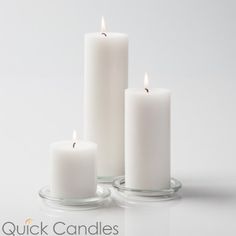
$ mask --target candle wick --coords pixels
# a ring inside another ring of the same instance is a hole
[[[147,88],[145,88],[145,90],[148,94],[149,93],[149,89]]]
[[[107,36],[108,35],[104,32],[100,33],[105,36],[106,38]]]
[[[75,148],[76,142],[73,143],[73,148]]]

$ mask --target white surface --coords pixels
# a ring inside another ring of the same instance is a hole
[[[136,228],[137,235],[155,235],[159,232],[163,235],[179,236],[198,235],[236,235],[236,202],[235,141],[236,127],[235,94],[236,60],[236,40],[235,15],[236,5],[235,1],[204,0],[196,1],[192,0],[130,1],[61,1],[1,0],[0,5],[0,179],[1,192],[0,213],[0,221],[13,220],[22,223],[27,217],[32,217],[34,221],[43,220],[50,222],[67,218],[68,223],[101,220],[106,223],[119,224],[122,236],[126,230],[131,236]],[[171,202],[165,202],[145,209],[135,208],[128,210],[116,207],[96,211],[73,213],[60,213],[41,208],[37,195],[38,189],[49,182],[49,144],[54,141],[69,138],[73,129],[82,132],[83,76],[83,47],[84,33],[96,30],[100,25],[101,14],[105,16],[109,27],[116,31],[125,32],[130,36],[130,52],[129,83],[130,87],[143,86],[143,72],[148,71],[152,87],[166,87],[172,89],[172,175],[182,181],[184,186],[181,199]]]

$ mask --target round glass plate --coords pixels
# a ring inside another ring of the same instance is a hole
[[[97,189],[96,195],[94,197],[86,198],[60,198],[52,196],[49,186],[47,186],[42,188],[39,192],[39,196],[48,203],[52,206],[64,207],[65,208],[67,207],[72,208],[76,208],[79,210],[87,210],[97,208],[102,206],[106,204],[108,201],[110,197],[111,193],[109,189],[102,186],[98,186]]]
[[[125,178],[126,177],[122,176],[121,177],[117,177],[113,182],[113,187],[120,193],[125,197],[136,200],[145,201],[152,201],[167,200],[175,198],[177,196],[176,194],[182,186],[181,182],[177,179],[171,178],[171,181],[170,188],[166,189],[152,190],[145,190],[135,189],[129,188],[125,186]]]
[[[97,179],[98,183],[105,184],[112,184],[115,178],[114,176],[98,176]]]

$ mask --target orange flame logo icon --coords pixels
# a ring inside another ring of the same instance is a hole
[[[29,218],[25,220],[25,224],[28,225],[32,224],[33,220],[30,218]]]

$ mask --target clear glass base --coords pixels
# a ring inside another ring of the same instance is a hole
[[[181,182],[176,179],[172,178],[171,177],[171,181],[170,188],[166,189],[149,190],[145,190],[128,188],[125,185],[125,178],[126,177],[122,176],[121,177],[117,177],[113,182],[112,184],[115,189],[124,197],[131,200],[140,201],[152,201],[152,202],[156,201],[165,200],[169,200],[177,197],[176,193],[180,190],[182,186]]]
[[[97,179],[98,183],[105,184],[112,184],[114,180],[116,177],[114,176],[98,176]]]
[[[88,210],[101,207],[102,206],[106,204],[109,200],[111,193],[109,189],[98,185],[96,194],[94,197],[86,198],[59,198],[52,196],[49,186],[45,186],[47,187],[43,187],[39,192],[39,195],[49,206],[61,208],[75,208],[78,210]]]

